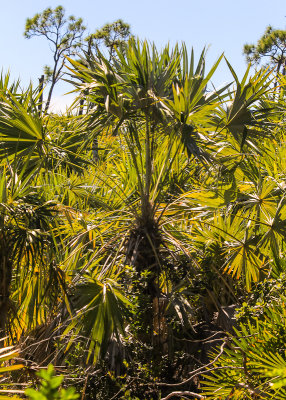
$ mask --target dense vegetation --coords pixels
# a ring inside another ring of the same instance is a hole
[[[31,87],[22,92],[18,83],[10,83],[8,75],[2,75],[0,83],[0,146],[1,168],[0,191],[0,326],[7,345],[16,345],[18,354],[3,355],[4,370],[17,370],[2,380],[4,389],[21,384],[37,386],[34,371],[52,364],[65,379],[54,377],[52,366],[40,376],[46,380],[38,392],[31,388],[26,392],[32,399],[76,399],[73,388],[58,390],[59,386],[73,386],[83,399],[241,399],[286,399],[285,309],[286,267],[285,257],[286,211],[286,157],[284,76],[273,76],[271,70],[261,69],[250,76],[250,66],[240,82],[229,62],[233,83],[212,92],[210,81],[223,56],[205,73],[205,51],[196,64],[193,53],[189,58],[185,46],[158,50],[154,45],[131,38],[126,44],[120,44],[108,60],[100,51],[85,53],[79,60],[69,59],[69,79],[77,95],[73,108],[66,114],[58,115],[42,111],[40,90]]]

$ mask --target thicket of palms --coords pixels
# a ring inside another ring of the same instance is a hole
[[[78,387],[86,398],[191,398],[284,398],[285,357],[283,336],[285,332],[283,291],[285,286],[285,149],[283,89],[273,89],[271,71],[261,70],[250,76],[249,68],[240,82],[229,64],[235,82],[219,90],[210,91],[212,77],[222,58],[205,74],[205,51],[195,65],[193,52],[189,58],[185,46],[159,50],[153,45],[131,39],[110,62],[101,53],[76,61],[70,60],[70,79],[77,93],[83,112],[59,116],[39,113],[39,93],[31,88],[23,92],[4,75],[0,79],[1,237],[0,270],[0,328],[10,343],[21,343],[22,354],[29,366],[44,366],[50,363],[67,367],[67,378],[77,372]],[[240,309],[236,324],[229,314],[234,308]],[[274,332],[277,328],[280,338]]]

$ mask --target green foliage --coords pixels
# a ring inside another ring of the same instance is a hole
[[[41,378],[41,382],[40,386],[38,390],[30,388],[26,389],[25,393],[29,399],[34,400],[75,400],[79,398],[79,395],[76,393],[74,388],[70,387],[67,389],[60,388],[63,381],[63,376],[55,376],[54,367],[50,364],[46,370],[42,370],[36,374]]]
[[[204,390],[208,398],[217,399],[222,397],[232,396],[233,399],[245,399],[255,395],[259,398],[270,397],[274,397],[277,399],[286,399],[285,382],[285,373],[286,363],[284,346],[286,338],[285,323],[285,296],[275,297],[276,286],[276,282],[269,285],[266,283],[263,288],[271,287],[270,293],[261,292],[262,296],[269,297],[272,290],[271,302],[266,303],[261,296],[257,301],[254,306],[250,307],[245,303],[239,313],[239,320],[245,321],[235,331],[236,335],[231,338],[228,346],[221,357],[210,369],[213,372],[205,377],[203,392]],[[281,287],[280,292],[284,292]]]
[[[81,37],[85,28],[82,23],[82,19],[77,19],[73,16],[69,16],[66,20],[65,15],[65,9],[61,6],[57,6],[54,10],[50,8],[45,9],[42,13],[37,13],[34,17],[26,19],[26,24],[24,36],[29,39],[34,36],[44,36],[61,51],[58,55],[66,54],[67,50],[69,53],[71,49],[80,46]]]
[[[77,312],[68,327],[62,335],[66,335],[72,331],[72,334],[66,352],[73,343],[73,336],[75,339],[80,335],[84,335],[89,338],[89,344],[87,362],[93,353],[94,363],[98,360],[100,355],[102,359],[107,351],[112,335],[114,335],[117,341],[120,342],[120,335],[124,335],[124,330],[126,323],[131,316],[130,309],[132,309],[132,305],[116,282],[110,278],[102,279],[98,278],[99,273],[98,271],[91,277],[87,277],[77,286],[75,295],[77,299],[76,304]]]
[[[88,43],[90,51],[92,47],[100,48],[102,44],[108,49],[110,58],[114,55],[115,48],[121,45],[129,38],[130,34],[130,25],[122,20],[118,19],[112,23],[108,23],[94,33],[90,35],[85,39]]]
[[[268,60],[268,64],[271,64],[277,67],[277,72],[280,72],[280,68],[284,65],[285,61],[286,49],[286,31],[284,30],[274,29],[269,25],[262,36],[258,41],[256,45],[252,44],[246,44],[244,47],[244,53],[248,62],[259,63],[262,59],[267,58]]]

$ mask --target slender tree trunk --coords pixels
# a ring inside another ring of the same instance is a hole
[[[279,59],[279,60],[277,64],[276,76],[276,80],[274,84],[274,88],[276,88],[278,84],[278,81],[280,69],[282,64],[282,60]]]
[[[56,83],[54,80],[53,80],[51,84],[51,85],[48,95],[47,101],[45,107],[45,111],[44,109],[45,114],[46,114],[49,108],[50,104],[53,91],[54,87]]]
[[[85,97],[81,98],[79,105],[79,111],[78,115],[82,115],[83,114],[84,98]],[[91,46],[92,38],[90,38],[88,42],[88,48],[87,55],[90,56],[91,54]]]
[[[98,141],[97,136],[93,141],[92,148],[93,160],[96,164],[97,163],[99,159],[98,148]]]
[[[64,65],[64,61],[62,61],[62,63],[58,70],[57,69],[60,58],[60,56],[59,55],[54,57],[55,62],[52,76],[51,85],[48,95],[44,113],[46,114],[49,108],[55,84],[56,84],[60,77],[60,75]]]
[[[43,98],[43,87],[44,79],[44,75],[42,75],[40,79],[39,77],[39,87],[40,95],[38,108],[39,116],[43,115],[42,114]]]

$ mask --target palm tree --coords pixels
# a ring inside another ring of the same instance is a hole
[[[88,93],[89,110],[85,117],[87,121],[89,135],[85,138],[86,144],[91,144],[93,140],[104,132],[110,132],[109,139],[117,142],[118,150],[115,157],[108,155],[108,163],[98,164],[95,178],[105,186],[108,194],[111,187],[121,207],[100,218],[105,221],[113,219],[116,215],[125,226],[117,227],[119,234],[115,236],[104,238],[104,243],[109,243],[107,250],[112,252],[116,258],[120,256],[122,266],[126,263],[134,267],[139,280],[146,275],[147,292],[153,315],[147,324],[159,327],[166,304],[162,290],[162,280],[171,256],[178,246],[176,242],[164,228],[167,224],[165,214],[168,203],[173,201],[182,189],[178,187],[170,193],[170,176],[180,176],[184,170],[190,170],[190,158],[208,161],[208,154],[200,147],[209,141],[198,134],[197,129],[203,129],[211,120],[211,114],[217,106],[218,96],[223,93],[225,87],[218,93],[206,93],[206,87],[221,59],[217,61],[205,77],[205,51],[202,52],[198,65],[194,69],[194,53],[189,62],[185,46],[180,49],[176,47],[172,52],[167,46],[160,54],[155,46],[131,38],[127,45],[118,50],[116,59],[111,63],[99,54],[99,58],[89,56],[85,62],[70,61],[72,65],[71,75],[78,79],[77,90]],[[108,255],[107,259],[111,265],[119,263]],[[122,167],[124,171],[126,182],[122,181]]]

